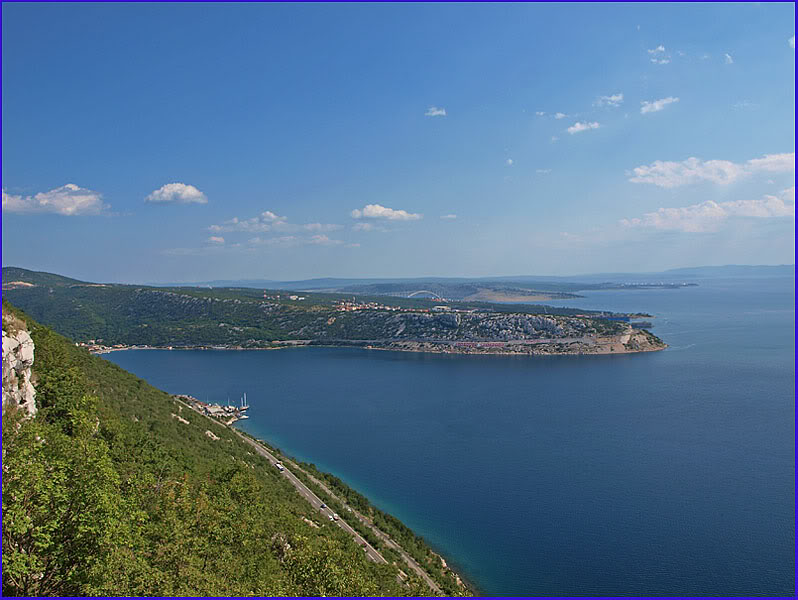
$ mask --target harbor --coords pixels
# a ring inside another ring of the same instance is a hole
[[[238,406],[231,404],[228,397],[226,404],[212,403],[204,402],[192,396],[183,394],[173,395],[173,398],[183,401],[201,413],[209,417],[214,418],[227,425],[231,425],[237,421],[250,418],[246,413],[249,408],[247,394],[244,393],[239,401]]]

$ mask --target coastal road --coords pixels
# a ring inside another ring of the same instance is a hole
[[[321,512],[324,517],[329,519],[334,513],[329,507],[321,508],[323,501],[311,490],[284,465],[284,470],[282,473],[294,486],[302,497],[306,499],[311,505],[315,509]],[[332,521],[351,535],[360,546],[364,548],[369,559],[377,563],[388,564],[388,561],[340,516],[336,521]],[[231,428],[239,437],[253,447],[257,453],[271,461],[273,465],[281,461],[268,451],[260,444],[242,434],[234,428]]]
[[[351,535],[360,546],[364,548],[367,557],[377,563],[388,564],[387,560],[356,531],[340,517],[335,521],[329,518],[334,514],[332,510],[328,508],[321,509],[323,501],[288,469],[284,467],[283,475],[292,483],[302,497],[306,499],[315,510],[320,511],[324,518],[329,519]],[[254,448],[257,453],[268,460],[274,465],[280,461],[270,452],[260,444],[244,435],[236,429],[222,422],[216,421],[221,425],[227,427],[243,440]],[[196,409],[184,401],[175,399],[188,408],[200,414]]]
[[[398,552],[411,570],[420,577],[435,594],[442,594],[442,590],[416,560],[405,551],[402,546],[374,525],[372,521],[348,505],[338,497],[323,483],[303,469],[288,459],[279,460],[261,444],[245,435],[235,428],[219,421],[222,426],[227,427],[248,444],[254,448],[257,453],[268,460],[274,465],[279,462],[284,466],[283,474],[314,509],[321,512],[324,517],[329,519],[334,513],[329,507],[322,509],[322,500],[299,479],[286,465],[302,473],[315,484],[347,510],[347,514],[356,518],[367,527],[388,547]],[[379,564],[389,564],[386,559],[339,515],[338,520],[333,522],[350,534],[360,546],[364,548],[367,558]],[[176,399],[182,404],[200,414],[194,407],[182,400]]]
[[[362,514],[349,506],[337,496],[322,482],[290,460],[284,460],[283,464],[291,464],[296,470],[301,471],[315,484],[319,486],[322,490],[346,509],[348,513],[352,515],[371,530],[386,546],[393,549],[399,553],[409,568],[413,571],[436,593],[440,594],[442,591],[432,578],[428,574],[418,563],[415,559],[408,554],[402,547],[389,536],[374,525],[372,521]]]

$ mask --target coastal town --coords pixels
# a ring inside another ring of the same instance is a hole
[[[335,304],[336,310],[340,312],[354,312],[368,310],[378,310],[394,312],[419,313],[440,312],[446,312],[450,311],[459,312],[475,312],[476,309],[455,309],[449,306],[444,305],[440,305],[429,308],[423,308],[415,307],[411,308],[389,305],[373,301],[369,302],[358,302],[353,296],[353,300],[341,300]]]
[[[125,350],[243,350],[247,349],[270,350],[303,346],[358,346],[368,349],[388,349],[421,352],[458,353],[545,354],[592,354],[637,352],[661,349],[665,347],[656,337],[641,331],[651,327],[653,316],[645,313],[584,313],[574,311],[572,315],[500,311],[494,306],[464,306],[441,304],[424,307],[405,307],[374,301],[360,301],[354,297],[339,300],[331,307],[318,307],[306,313],[293,311],[272,314],[268,311],[261,317],[264,321],[273,319],[286,329],[288,336],[280,339],[259,338],[243,336],[241,327],[233,327],[228,320],[215,322],[218,327],[229,331],[232,338],[221,343],[191,343],[171,345],[145,344],[126,344],[100,338],[75,343],[95,355]],[[287,326],[298,314],[307,314],[311,319],[299,322],[289,331]]]

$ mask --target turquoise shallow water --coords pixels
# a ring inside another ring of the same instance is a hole
[[[329,348],[310,348],[276,351],[128,351],[105,356],[163,389],[214,401],[249,393],[251,420],[240,422],[246,430],[337,475],[420,533],[487,595],[794,595],[794,279],[702,280],[698,288],[596,292],[564,304],[588,308],[646,311],[656,315],[654,331],[671,346],[662,353],[603,357],[472,357]]]

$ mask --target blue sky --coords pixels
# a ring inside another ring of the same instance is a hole
[[[794,262],[795,49],[793,4],[611,5],[454,5],[209,5],[2,4],[2,112],[3,263],[94,280],[144,282],[247,278],[296,279],[312,277],[465,276],[641,271],[710,264],[773,264]]]

